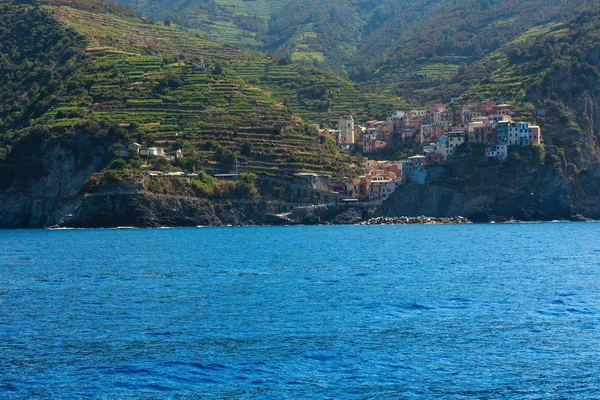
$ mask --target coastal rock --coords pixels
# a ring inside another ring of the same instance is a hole
[[[461,216],[453,217],[429,217],[425,216],[411,217],[401,216],[403,217],[380,217],[372,218],[362,222],[361,225],[396,225],[419,224],[462,224],[471,223],[471,221],[466,218]]]

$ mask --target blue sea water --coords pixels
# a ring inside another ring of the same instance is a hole
[[[448,399],[479,398],[600,398],[600,223],[546,223],[524,224],[407,226],[331,226],[311,227],[0,231],[0,398],[191,398],[441,398]]]

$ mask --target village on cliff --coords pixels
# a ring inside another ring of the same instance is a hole
[[[360,153],[364,156],[363,166],[351,165],[357,173],[335,181],[329,174],[290,171],[289,176],[257,176],[258,180],[270,187],[282,187],[286,189],[286,202],[309,205],[330,203],[383,202],[403,184],[425,184],[428,178],[428,168],[445,164],[453,158],[456,152],[464,151],[470,147],[481,150],[481,160],[488,163],[503,163],[507,159],[510,146],[540,146],[543,142],[540,127],[513,117],[513,107],[508,104],[498,104],[493,101],[485,101],[458,107],[439,103],[427,108],[395,112],[383,121],[368,121],[363,125],[356,124],[351,114],[330,122],[336,129],[316,127],[321,134],[330,138],[342,150]],[[161,157],[174,160],[183,156],[180,149],[175,156],[167,155],[164,148],[141,146],[135,143],[135,153],[146,158]],[[396,149],[399,143],[410,144],[409,152],[416,155],[400,160],[390,160],[383,156],[386,150]],[[236,161],[234,170],[229,173],[214,173],[214,177],[221,180],[238,180],[244,167]],[[150,178],[188,176],[182,172],[146,171]],[[121,150],[123,157],[131,156],[131,148]],[[539,108],[536,113],[543,117],[544,110]]]
[[[482,158],[491,163],[502,163],[507,159],[509,146],[531,146],[543,144],[540,127],[525,121],[512,121],[513,110],[510,104],[498,104],[492,101],[484,101],[453,109],[445,104],[436,104],[425,109],[416,109],[408,111],[396,111],[384,121],[368,121],[363,126],[355,123],[351,115],[344,116],[337,121],[337,129],[318,129],[321,133],[332,138],[341,149],[350,150],[354,145],[367,157],[391,146],[396,142],[409,140],[423,150],[420,154],[398,161],[377,161],[366,158],[364,164],[366,174],[346,179],[333,189],[342,192],[346,199],[377,201],[386,200],[401,183],[412,183],[425,184],[428,174],[428,167],[435,165],[442,165],[457,152],[471,144],[478,144],[484,146]],[[544,110],[537,110],[540,115]]]

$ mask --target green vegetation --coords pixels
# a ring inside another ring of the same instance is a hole
[[[83,38],[65,28],[40,9],[29,6],[14,7],[9,4],[0,2],[0,74],[0,134],[10,129],[18,129],[27,126],[29,120],[40,116],[51,106],[60,100],[55,93],[61,81],[73,71],[82,60],[84,53]],[[79,114],[63,112],[63,118],[78,118]]]
[[[243,171],[286,175],[290,169],[343,173],[351,159],[333,146],[325,145],[315,129],[304,122],[326,123],[342,114],[354,112],[357,117],[375,114],[383,116],[400,104],[375,94],[365,93],[350,81],[310,68],[301,67],[284,58],[272,57],[215,43],[176,27],[170,27],[136,15],[122,7],[104,6],[89,0],[52,0],[40,5],[0,1],[0,164],[3,188],[25,179],[25,169],[33,180],[44,175],[44,166],[38,161],[49,137],[58,144],[66,144],[83,129],[98,132],[110,131],[112,141],[106,141],[107,165],[118,149],[125,149],[132,142],[165,148],[170,155],[181,149],[185,157],[170,162],[165,159],[150,162],[150,167],[162,171],[196,171],[205,168],[226,172],[234,168],[235,161],[241,164]],[[116,161],[94,178],[96,183],[117,183],[141,178],[142,160],[126,163]],[[213,195],[247,192],[254,196],[249,188],[228,188],[229,183],[218,184]]]
[[[285,0],[192,0],[182,4],[173,1],[141,0],[117,0],[123,4],[156,18],[169,18],[182,25],[198,30],[199,34],[222,42],[285,55],[298,62],[336,72],[361,82],[367,87],[406,98],[419,105],[461,95],[466,89],[463,76],[465,70],[526,33],[549,24],[567,20],[578,13],[597,11],[597,3],[584,0],[529,0],[525,2],[518,0],[458,0],[350,0],[338,1],[304,0],[293,1]]]

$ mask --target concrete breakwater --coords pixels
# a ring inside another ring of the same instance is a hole
[[[407,224],[460,224],[473,223],[468,219],[462,216],[450,217],[433,217],[420,216],[416,217],[381,217],[371,218],[365,221],[360,222],[360,225],[384,225]]]

